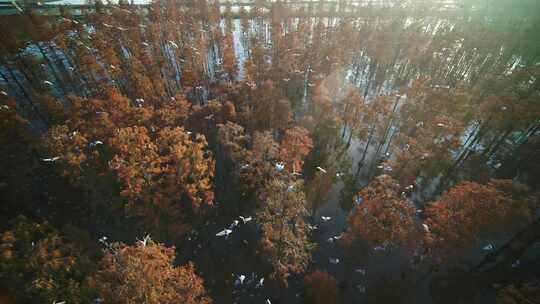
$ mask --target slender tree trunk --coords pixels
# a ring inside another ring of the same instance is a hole
[[[36,116],[40,119],[45,123],[48,124],[49,121],[44,117],[38,109],[33,100],[30,96],[26,91],[24,87],[19,81],[16,77],[13,71],[7,64],[3,59],[0,59],[0,64],[5,67],[11,77],[23,95],[27,100],[30,107]]]
[[[490,149],[485,151],[484,154],[485,156],[487,153],[487,157],[485,158],[489,159],[496,153],[504,141],[506,140],[513,130],[513,128],[508,130],[497,140],[497,141]]]
[[[371,129],[368,138],[368,140],[364,149],[361,160],[359,161],[363,163],[365,159],[368,149],[373,138],[374,133],[376,126],[375,128],[375,124],[374,124]]]

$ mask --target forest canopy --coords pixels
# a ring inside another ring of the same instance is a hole
[[[96,1],[75,6],[14,1],[13,10],[0,11],[0,303],[482,303],[537,303],[540,288],[540,2],[533,0],[393,0],[277,1],[155,0],[145,3]]]

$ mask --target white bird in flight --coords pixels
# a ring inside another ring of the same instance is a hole
[[[430,233],[429,226],[426,224],[422,224],[422,226],[423,228],[426,233]]]
[[[329,262],[332,264],[338,264],[340,261],[340,259],[338,258],[329,258]]]
[[[145,247],[151,239],[150,235],[146,235],[142,240],[138,240],[138,241],[141,245]]]
[[[489,245],[484,246],[482,249],[486,251],[490,251],[494,249],[494,246],[491,244],[487,244]]]
[[[377,246],[373,248],[375,251],[384,251],[385,249],[385,247],[383,246]]]
[[[239,217],[243,222],[245,224],[253,219],[251,218],[253,217],[247,217],[239,216]]]
[[[4,91],[0,91],[0,94],[4,96],[8,96],[8,94]]]
[[[235,227],[238,226],[239,222],[238,220],[234,220],[231,224],[228,229],[231,230]]]
[[[321,218],[323,221],[327,221],[331,220],[331,217],[327,216],[321,216]]]
[[[179,48],[177,44],[173,41],[169,40],[168,43],[175,48],[179,49],[177,48]]]
[[[232,230],[228,229],[224,229],[223,231],[217,233],[216,236],[220,236],[218,237],[224,236],[228,237],[228,235],[232,233]]]
[[[318,166],[317,165],[316,169],[326,174],[328,172],[326,170]]]
[[[268,304],[272,304],[270,300],[268,299],[266,299],[265,303]]]
[[[89,144],[90,147],[94,147],[98,145],[103,145],[103,142],[98,140],[95,141]]]
[[[264,278],[264,277],[260,279],[256,286],[256,288],[262,287],[265,279]]]
[[[53,83],[47,80],[45,80],[44,82],[43,80],[43,84],[51,86],[53,85]]]
[[[234,284],[235,284],[235,286],[243,284],[244,281],[246,277],[244,276],[246,275],[240,275],[237,280],[236,280]]]
[[[356,273],[360,273],[362,275],[366,275],[366,270],[364,269],[356,269],[355,271]]]
[[[319,228],[315,225],[313,225],[307,224],[308,229],[312,230],[316,230]]]
[[[42,161],[47,162],[54,162],[58,160],[59,159],[61,158],[59,156],[55,156],[57,157],[47,158],[42,159]]]

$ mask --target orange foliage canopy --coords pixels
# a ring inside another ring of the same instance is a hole
[[[462,182],[443,194],[439,200],[427,206],[426,211],[427,218],[426,222],[431,232],[429,240],[440,249],[456,249],[465,248],[472,245],[481,237],[485,237],[494,232],[508,230],[508,225],[517,220],[530,217],[531,213],[525,199],[519,197],[519,192],[525,190],[517,188],[510,180],[493,180],[485,185],[467,181]]]
[[[349,229],[345,235],[345,240],[350,242],[359,236],[366,241],[372,246],[380,246],[378,245],[391,246],[412,245],[414,241],[414,236],[416,229],[414,222],[414,209],[409,202],[402,199],[399,195],[399,190],[400,186],[389,175],[382,175],[377,177],[370,185],[359,192],[358,196],[363,198],[363,202],[355,208],[349,218]]]
[[[186,304],[209,304],[213,301],[207,296],[202,279],[196,274],[194,265],[190,263],[181,267],[174,267],[175,251],[174,247],[166,247],[150,240],[144,244],[140,242],[131,246],[113,244],[113,248],[105,254],[101,263],[101,269],[91,280],[93,285],[103,299],[105,303],[122,304],[140,303],[155,304],[181,303]]]
[[[131,211],[147,219],[150,227],[164,221],[170,233],[178,236],[183,234],[186,230],[186,213],[198,212],[201,206],[212,204],[214,196],[211,182],[214,172],[214,161],[206,150],[207,144],[204,136],[199,135],[193,140],[183,128],[165,128],[154,133],[149,133],[145,127],[128,127],[116,131],[114,136],[108,142],[116,153],[109,166],[116,171],[123,185],[121,195],[128,198],[130,202]]]
[[[313,143],[311,138],[310,138],[308,130],[302,127],[294,127],[286,130],[280,147],[279,154],[280,159],[285,163],[288,169],[292,170],[301,171],[304,163],[303,158],[310,152],[313,147]]]

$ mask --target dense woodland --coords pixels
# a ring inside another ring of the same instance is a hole
[[[357,7],[345,0],[299,6],[280,1],[238,7],[215,1],[154,0],[146,6],[97,2],[79,16],[62,6],[60,16],[45,16],[27,8],[18,15],[0,16],[0,303],[455,303],[539,303],[540,293],[540,1],[460,0],[453,10],[443,10],[436,1],[403,1],[392,7]]]

